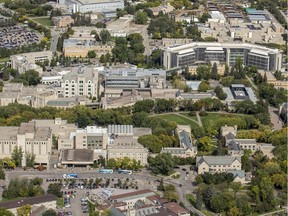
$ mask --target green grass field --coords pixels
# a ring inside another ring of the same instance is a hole
[[[194,120],[197,121],[197,117],[195,116],[189,116],[188,113],[179,113],[179,114]]]
[[[208,116],[201,116],[201,120],[204,128],[211,127],[213,127],[217,121],[221,119],[221,118],[230,117],[236,117],[241,115],[229,114],[213,113],[209,113]]]
[[[52,23],[50,19],[48,18],[32,18],[32,20],[33,20],[43,25],[43,26],[47,26],[48,27],[52,26]]]
[[[180,116],[173,114],[168,114],[166,115],[160,115],[156,117],[158,117],[165,120],[169,121],[173,121],[180,125],[190,125],[191,127],[191,129],[196,127],[200,127],[199,126],[197,123]]]

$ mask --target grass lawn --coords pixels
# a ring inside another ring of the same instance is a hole
[[[196,121],[197,121],[197,117],[195,116],[189,116],[188,113],[179,113],[179,114],[192,119]]]
[[[191,205],[195,207],[196,203],[196,199],[192,194],[188,194],[187,193],[186,198],[191,204]]]
[[[180,116],[173,114],[168,114],[166,115],[160,115],[156,117],[158,117],[165,120],[169,121],[173,121],[180,125],[190,125],[192,130],[192,128],[200,127],[198,125],[198,124],[192,121]]]
[[[0,58],[0,62],[3,63],[4,63],[10,60],[9,59],[8,57],[6,58]]]
[[[208,116],[201,116],[201,120],[204,128],[211,127],[213,127],[217,121],[223,118],[228,117],[236,117],[240,115],[230,114],[214,113],[209,113]]]
[[[52,26],[51,20],[48,18],[32,18],[32,20],[33,20],[43,25],[43,26],[47,26],[48,27]]]

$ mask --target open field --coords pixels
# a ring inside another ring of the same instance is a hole
[[[158,117],[165,120],[169,121],[173,121],[180,125],[190,125],[192,130],[194,128],[196,127],[199,127],[197,123],[191,120],[187,119],[184,117],[182,117],[176,114],[168,114],[164,115],[160,115],[156,117]]]
[[[208,116],[201,116],[201,120],[204,128],[211,127],[213,127],[217,121],[223,118],[229,117],[233,117],[244,116],[244,115],[231,114],[215,113],[209,113]]]
[[[32,18],[32,20],[33,20],[43,25],[43,26],[47,26],[48,27],[52,26],[51,20],[47,17],[48,18]]]

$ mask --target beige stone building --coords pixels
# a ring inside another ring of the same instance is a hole
[[[98,58],[99,57],[108,53],[111,53],[113,47],[109,45],[103,45],[95,43],[95,40],[93,39],[89,41],[90,40],[72,39],[65,39],[64,42],[63,46],[63,50],[65,57],[87,57],[89,51],[95,51],[95,52]]]
[[[236,157],[232,156],[197,156],[196,159],[196,166],[198,170],[198,174],[202,174],[206,172],[213,173],[217,173],[226,172],[232,170],[241,170],[241,157],[239,156]]]
[[[52,21],[55,26],[59,28],[65,27],[69,27],[70,26],[74,23],[74,19],[69,15],[65,16],[52,17]]]
[[[273,73],[272,72],[262,71],[264,70],[258,70],[258,71],[264,79],[265,76],[268,84],[273,84],[275,88],[280,89],[280,88],[287,89],[288,89],[288,82],[284,80],[283,81],[281,80],[277,80]]]
[[[60,86],[64,89],[64,96],[65,98],[78,96],[98,97],[98,69],[91,66],[86,66],[88,67],[72,67],[70,72],[63,76],[63,81]]]
[[[107,159],[115,158],[115,159],[119,158],[124,159],[122,158],[127,157],[131,159],[135,159],[138,163],[139,160],[142,166],[145,166],[147,163],[148,153],[148,149],[144,147],[140,144],[138,143],[137,139],[136,139],[132,137],[120,137],[113,140],[109,144],[107,148]]]
[[[222,76],[223,74],[224,76],[225,68],[225,64],[220,64],[220,62],[218,61],[210,61],[210,62],[212,66],[215,62],[217,66],[217,73]],[[197,75],[197,70],[198,66],[189,66],[188,69],[188,73],[190,73],[192,75]]]
[[[29,153],[35,155],[35,163],[41,165],[45,165],[49,168],[50,155],[52,146],[52,137],[51,128],[46,126],[42,126],[36,127],[35,122],[30,122],[28,123],[23,123],[18,127],[0,127],[0,158],[10,157],[13,151],[16,146],[20,148],[21,147],[23,151],[23,155],[22,166],[26,166],[26,155]]]
[[[52,51],[41,51],[39,52],[21,53],[22,54],[12,55],[10,56],[10,60],[11,68],[14,69],[18,70],[19,74],[23,73],[28,70],[35,70],[41,73],[43,72],[42,68],[35,63],[40,62],[48,61],[50,62],[53,56],[53,55]]]
[[[197,153],[197,148],[193,143],[191,136],[191,130],[190,126],[186,125],[178,125],[176,129],[176,132],[178,136],[180,147],[166,147],[161,150],[161,153],[169,153],[173,156],[184,157],[182,158],[189,157],[195,157]]]

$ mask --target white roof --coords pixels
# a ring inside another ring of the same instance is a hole
[[[194,52],[194,49],[193,48],[189,48],[184,50],[179,51],[178,55],[179,54],[184,54]]]
[[[206,51],[223,51],[223,48],[221,47],[208,47],[207,46]]]
[[[265,50],[261,49],[254,48],[252,49],[251,49],[250,53],[255,53],[256,54],[268,56],[268,54]]]

